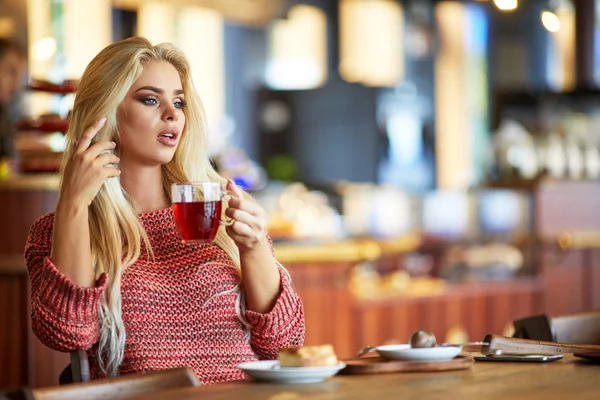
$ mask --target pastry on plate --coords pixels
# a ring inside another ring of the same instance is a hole
[[[287,347],[280,350],[279,355],[279,359],[280,367],[318,367],[335,366],[339,362],[335,353],[332,345],[326,344],[327,345],[314,346],[292,347]]]

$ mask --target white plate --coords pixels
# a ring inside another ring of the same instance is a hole
[[[452,359],[462,352],[462,346],[439,346],[428,348],[413,348],[408,344],[397,344],[395,345],[386,345],[377,347],[377,350],[381,357],[390,360],[415,361],[431,362],[432,361],[447,361]]]
[[[312,383],[319,382],[338,373],[342,369],[347,365],[341,362],[335,366],[323,367],[280,367],[278,360],[262,360],[264,361],[249,362],[237,364],[237,367],[254,379],[261,381],[275,382],[280,383]]]

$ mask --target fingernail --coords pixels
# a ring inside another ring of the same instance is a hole
[[[101,125],[102,125],[106,122],[107,118],[106,117],[104,117],[102,118],[97,122]]]

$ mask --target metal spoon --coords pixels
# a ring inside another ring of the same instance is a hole
[[[376,346],[374,346],[368,345],[370,346],[366,346],[363,348],[358,352],[356,354],[354,357],[355,358],[359,358],[376,349]]]

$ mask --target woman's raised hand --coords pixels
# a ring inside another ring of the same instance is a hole
[[[91,144],[93,139],[98,132],[105,124],[107,118],[102,118],[84,131],[79,140],[76,144],[76,148],[64,171],[61,193],[61,201],[76,205],[80,205],[89,206],[92,202],[105,180],[110,177],[120,176],[121,171],[112,165],[119,163],[119,158],[110,151],[115,148],[116,144],[111,141],[101,141]]]

